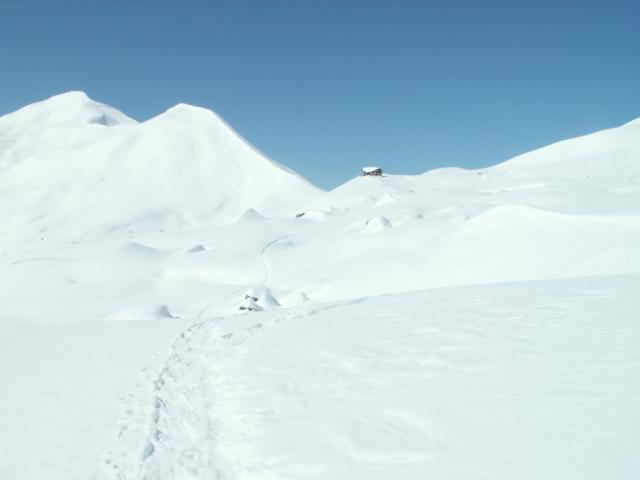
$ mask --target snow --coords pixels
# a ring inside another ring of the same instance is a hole
[[[639,121],[545,147],[484,170],[440,169],[413,176],[357,177],[329,192],[321,191],[290,170],[262,155],[212,111],[182,104],[141,123],[78,92],[71,91],[0,118],[0,286],[0,382],[9,394],[0,396],[0,477],[10,479],[230,479],[523,478],[633,478],[640,466],[637,453],[640,391],[640,328],[635,320],[640,307],[640,130]]]
[[[640,119],[619,127],[593,133],[579,138],[561,141],[538,150],[521,155],[492,168],[493,171],[504,171],[522,176],[540,175],[543,168],[547,176],[580,177],[596,178],[603,180],[617,178],[620,174],[627,175],[632,174],[637,180],[640,167],[638,160],[640,153],[640,145],[637,140],[640,133]]]
[[[155,371],[155,363],[161,360],[166,347],[190,323],[172,319],[148,321],[132,320],[117,322],[69,322],[59,319],[54,325],[28,324],[2,327],[0,338],[0,375],[4,391],[0,398],[0,478],[7,479],[38,480],[45,478],[56,479],[88,479],[96,469],[102,455],[111,448],[120,431],[126,430],[131,419],[126,414],[137,395],[145,396],[147,385]]]
[[[640,425],[636,404],[640,396],[638,352],[640,330],[629,312],[638,311],[640,275],[451,288],[313,306],[197,324],[173,345],[173,353],[161,369],[153,427],[147,433],[151,454],[140,462],[124,438],[115,458],[125,458],[126,471],[112,471],[113,459],[104,469],[105,478],[245,478],[250,479],[377,478],[633,478],[637,470],[637,432]]]
[[[0,118],[0,171],[3,179],[0,185],[0,209],[7,213],[0,228],[0,235],[22,242],[12,234],[68,241],[114,234],[184,228],[217,222],[231,221],[250,208],[255,208],[263,214],[288,213],[292,202],[306,202],[322,192],[286,168],[268,159],[245,141],[214,113],[201,108],[180,104],[145,122],[137,123],[114,109],[92,101],[82,94],[73,93],[57,96]],[[95,118],[108,122],[117,124],[108,128],[96,123]]]

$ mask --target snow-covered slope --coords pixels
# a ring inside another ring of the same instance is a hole
[[[640,118],[619,127],[600,131],[580,137],[558,142],[543,148],[516,157],[492,168],[491,170],[524,176],[548,177],[591,178],[605,180],[622,179],[640,176]]]
[[[290,238],[299,248],[274,252],[271,258],[279,274],[274,280],[286,285],[288,277],[308,281],[305,289],[311,298],[328,299],[454,285],[636,272],[640,270],[640,124],[633,122],[621,127],[566,141],[529,153],[490,168],[474,171],[455,168],[438,169],[416,176],[359,177],[318,198],[308,206],[299,220],[310,225],[309,233]],[[321,258],[325,260],[316,264],[312,275],[308,275],[304,257]]]
[[[4,237],[14,232],[34,237],[72,239],[88,235],[134,231],[167,230],[230,220],[250,207],[267,214],[289,213],[295,203],[309,201],[321,192],[296,174],[268,159],[244,140],[210,110],[181,104],[146,122],[138,123],[112,108],[93,101],[82,93],[73,92],[57,96],[0,118],[0,209],[5,213],[0,232]]]
[[[555,144],[484,170],[441,169],[414,176],[358,177],[329,192],[321,192],[292,172],[260,155],[210,111],[182,104],[142,124],[77,92],[33,105],[0,118],[0,383],[11,394],[0,397],[0,477],[15,480],[315,479],[434,478],[628,479],[640,469],[634,436],[639,427],[640,332],[635,319],[640,311],[640,122]]]

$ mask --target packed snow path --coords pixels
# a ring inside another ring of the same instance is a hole
[[[353,304],[336,304],[251,314],[206,321],[193,326],[177,339],[149,394],[137,407],[148,412],[146,421],[134,408],[114,450],[108,454],[102,478],[129,479],[375,479],[404,478],[581,479],[630,479],[640,469],[637,433],[640,429],[640,327],[635,320],[640,307],[640,275],[442,289],[366,299]]]

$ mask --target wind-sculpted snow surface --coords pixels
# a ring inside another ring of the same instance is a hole
[[[604,277],[536,283],[451,288],[205,321],[190,328],[176,340],[151,392],[122,424],[128,428],[104,460],[103,479],[290,479],[355,478],[359,479],[420,478],[572,479],[633,478],[638,469],[636,438],[640,420],[636,405],[640,398],[640,328],[631,313],[640,311],[640,276]],[[148,418],[138,415],[137,408],[147,409],[154,405]]]
[[[484,170],[441,169],[414,176],[358,177],[329,192],[320,191],[294,173],[262,156],[211,111],[181,104],[141,124],[76,92],[35,104],[0,118],[0,351],[0,381],[9,393],[0,397],[0,478],[10,480],[355,479],[423,478],[568,479],[632,479],[638,470],[640,335],[636,320],[640,304],[640,122],[552,145]]]

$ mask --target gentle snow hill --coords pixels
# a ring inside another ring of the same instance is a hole
[[[171,229],[232,220],[251,207],[266,215],[290,213],[294,203],[312,200],[320,191],[292,171],[270,160],[245,141],[214,113],[206,109],[180,104],[145,122],[138,123],[112,108],[93,101],[81,92],[70,92],[29,106],[0,118],[0,208],[4,213],[0,233],[18,232],[44,238],[75,238],[86,234]]]
[[[479,170],[445,168],[411,176],[358,177],[319,197],[298,214],[298,222],[310,224],[308,233],[298,234],[289,239],[298,247],[271,253],[271,261],[274,266],[273,285],[290,285],[293,277],[310,298],[324,300],[446,286],[636,272],[640,269],[640,122],[634,121],[620,127],[565,141],[525,154],[490,168]],[[314,266],[310,276],[306,258],[324,258]]]
[[[577,185],[597,194],[599,190],[623,191],[627,189],[635,189],[640,182],[640,118],[621,126],[566,140],[520,155],[486,169],[470,170],[459,168],[442,168],[428,171],[421,175],[387,175],[383,177],[358,177],[317,198],[307,208],[311,210],[334,207],[357,208],[369,207],[414,194],[424,194],[427,201],[446,195],[450,196],[480,193],[487,195],[498,193],[523,192],[527,194],[540,192],[546,195],[548,188],[556,190],[555,195],[559,194],[571,197],[575,193],[572,189]]]
[[[491,168],[491,172],[500,172],[510,175],[543,177],[590,178],[603,180],[640,179],[640,118],[618,127],[604,130],[583,136],[558,142],[534,151],[516,157]]]

